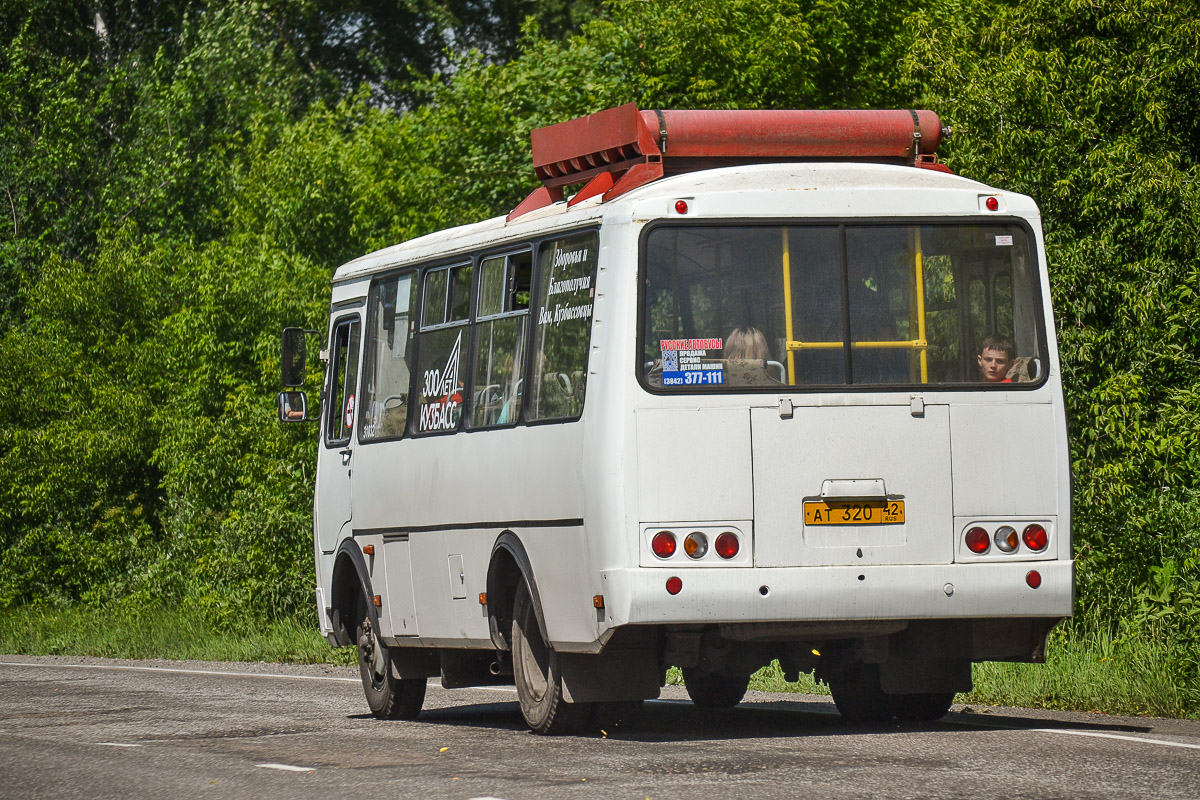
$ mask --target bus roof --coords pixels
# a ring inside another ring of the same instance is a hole
[[[747,165],[692,172],[656,180],[604,203],[596,196],[570,207],[565,200],[524,214],[510,221],[503,216],[435,232],[367,254],[341,266],[334,275],[335,282],[350,280],[391,268],[436,260],[445,261],[483,249],[490,249],[591,223],[679,217],[672,209],[675,199],[689,199],[695,215],[707,218],[830,218],[842,216],[918,217],[981,214],[980,195],[1001,195],[1005,201],[1000,211],[1035,216],[1038,212],[1032,200],[1023,195],[1000,192],[984,184],[950,173],[895,165],[864,163],[805,162]]]

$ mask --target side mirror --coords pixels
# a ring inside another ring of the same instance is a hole
[[[287,388],[301,387],[304,383],[306,364],[306,333],[303,329],[296,327],[283,328],[281,339],[281,371],[282,385]]]
[[[308,420],[306,394],[302,391],[285,391],[279,393],[277,400],[279,418],[281,422],[303,422]]]

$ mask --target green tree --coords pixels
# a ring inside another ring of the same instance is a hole
[[[926,98],[956,130],[946,161],[962,174],[1035,196],[1043,210],[1069,415],[1074,476],[1075,536],[1080,568],[1080,613],[1111,626],[1123,618],[1148,618],[1149,587],[1162,573],[1194,594],[1200,590],[1200,542],[1193,524],[1200,506],[1200,271],[1195,231],[1200,227],[1200,5],[1159,0],[1051,1],[1037,0],[1020,4],[950,3],[923,10],[910,20],[918,36],[905,64],[911,79],[926,84]],[[1174,618],[1179,631],[1195,626],[1195,616],[1181,613]]]

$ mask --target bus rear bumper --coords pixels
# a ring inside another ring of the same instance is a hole
[[[1028,561],[1007,563],[879,566],[695,569],[634,568],[602,571],[608,626],[631,624],[699,624],[768,621],[905,620],[920,619],[1070,617],[1074,598],[1074,561]],[[676,595],[669,592],[666,583],[672,577],[681,579],[682,587]],[[1028,575],[1035,571],[1041,582],[1034,588]]]

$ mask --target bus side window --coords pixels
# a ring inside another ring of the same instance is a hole
[[[357,317],[339,322],[334,330],[331,351],[333,355],[330,370],[326,426],[326,444],[331,446],[344,443],[349,440],[353,426],[356,401],[355,395],[357,382],[360,329]]]
[[[360,441],[403,436],[407,427],[411,378],[411,345],[415,308],[414,280],[411,274],[387,277],[372,286],[369,302],[368,330],[364,358],[364,382],[362,390],[359,437]]]
[[[529,420],[576,419],[582,412],[585,395],[598,245],[598,236],[594,231],[543,242],[538,253],[537,313],[534,344],[534,361],[531,372],[531,401],[528,407]]]
[[[461,369],[463,353],[467,346],[472,268],[470,264],[462,264],[426,272],[422,304],[423,308],[416,388],[419,398],[416,434],[457,430],[463,407],[464,374]]]
[[[469,423],[475,428],[509,425],[517,423],[521,403],[523,364],[526,342],[532,253],[525,252],[485,259],[480,263],[479,298],[477,310],[475,361],[473,371],[474,402]]]

